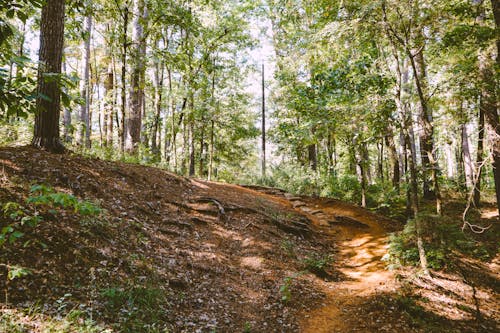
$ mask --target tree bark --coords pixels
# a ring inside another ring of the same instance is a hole
[[[164,68],[163,61],[158,61],[155,65],[154,81],[155,85],[155,103],[154,101],[155,109],[155,113],[152,132],[151,137],[151,151],[155,159],[160,159],[160,145],[161,140],[158,139],[158,134],[161,128],[160,121],[162,108],[163,92]]]
[[[64,40],[64,32],[65,0],[47,0],[42,9],[40,28],[40,44],[38,76],[37,91],[36,110],[34,130],[34,136],[32,142],[33,146],[57,153],[61,153],[66,150],[60,140],[59,126],[60,110],[60,101],[61,87],[57,80],[51,80],[47,79],[47,74],[52,74],[59,75],[61,71],[62,56]]]
[[[498,211],[500,212],[500,127],[498,113],[497,78],[493,69],[494,65],[490,63],[491,55],[490,50],[479,50],[478,59],[479,68],[480,94],[480,108],[484,114],[487,137],[489,141],[493,160],[492,165],[496,192],[497,206]],[[497,66],[500,65],[500,37],[498,31],[500,28],[500,10],[498,0],[492,0],[492,5],[495,21],[495,26],[497,30],[496,39],[497,50],[496,61]],[[479,23],[484,25],[484,18],[481,13],[478,18]]]
[[[71,110],[68,106],[64,108],[63,119],[63,134],[64,142],[69,143],[73,142],[72,141],[72,127]],[[63,63],[63,71],[66,75],[66,63]]]
[[[469,140],[467,128],[467,124],[462,124],[461,129],[462,155],[464,166],[464,170],[466,185],[467,189],[471,189],[473,185],[474,175],[474,171],[469,145]]]
[[[396,146],[394,140],[393,132],[391,127],[388,127],[388,133],[385,137],[385,141],[389,152],[389,157],[390,163],[392,170],[392,184],[394,188],[399,192],[400,186],[400,168]]]
[[[105,119],[104,124],[105,128],[105,146],[112,147],[113,145],[113,126],[114,92],[114,76],[112,64],[112,61],[109,61],[105,80],[104,81],[104,105]],[[111,51],[110,54],[111,57]]]
[[[478,132],[478,138],[476,158],[476,181],[474,185],[473,203],[476,208],[479,208],[480,205],[481,189],[482,167],[484,159],[484,131],[485,133],[484,124],[484,113],[483,108],[479,107]]]
[[[85,6],[85,10],[89,12],[85,17],[84,22],[84,39],[81,46],[82,56],[81,70],[80,87],[80,94],[84,102],[80,107],[79,117],[79,121],[77,129],[77,141],[78,145],[88,148],[90,147],[90,122],[89,118],[90,104],[90,46],[92,26],[92,17],[90,13],[91,1],[86,1]]]
[[[125,137],[126,115],[126,68],[127,64],[128,42],[128,33],[129,11],[128,7],[124,6],[123,12],[122,43],[122,48],[121,79],[121,117],[120,122],[118,128],[118,132],[120,140],[120,147],[122,154],[125,150]]]
[[[144,84],[143,80],[145,71],[145,63],[144,65],[145,52],[144,23],[146,19],[146,10],[144,0],[134,0],[134,7],[133,36],[133,45],[134,45],[132,57],[133,64],[132,67],[131,86],[130,97],[130,109],[128,118],[126,123],[126,144],[125,148],[127,152],[132,153],[136,152],[141,141],[141,135],[144,93]]]

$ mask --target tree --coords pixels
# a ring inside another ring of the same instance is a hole
[[[40,44],[39,61],[36,109],[34,132],[34,136],[32,141],[32,145],[56,153],[60,153],[66,151],[60,140],[59,125],[60,109],[61,87],[61,69],[64,38],[65,0],[47,0],[46,4],[42,7],[42,11],[40,27]]]
[[[130,111],[126,126],[126,150],[129,152],[135,152],[140,142],[141,136],[142,121],[144,102],[144,84],[145,68],[146,42],[144,36],[144,29],[147,13],[144,0],[134,0],[133,40],[133,53],[131,54],[133,63],[131,84],[130,99]]]

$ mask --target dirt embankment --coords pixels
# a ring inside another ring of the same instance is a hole
[[[27,277],[11,281],[6,285],[5,266],[0,267],[0,290],[8,292],[9,304],[3,304],[4,311],[24,308],[35,302],[46,305],[46,313],[55,315],[63,297],[67,308],[82,307],[105,327],[116,328],[123,324],[120,305],[110,303],[110,290],[128,290],[139,287],[161,292],[162,301],[157,304],[161,309],[154,318],[135,314],[137,332],[143,324],[180,332],[237,332],[246,330],[253,332],[406,332],[425,331],[401,305],[402,286],[381,260],[387,250],[387,231],[398,227],[395,223],[361,208],[334,200],[297,197],[277,189],[231,185],[184,178],[156,168],[91,159],[72,155],[53,155],[29,148],[0,148],[0,202],[25,202],[32,184],[46,184],[59,191],[99,203],[106,213],[97,221],[83,221],[70,212],[48,213],[36,228],[24,230],[23,242],[5,246],[0,254],[0,263],[28,267],[33,273]],[[429,310],[428,315],[440,325],[451,325],[461,330],[478,331],[467,311],[452,318]],[[492,302],[485,295],[491,295],[485,286],[481,302]],[[499,312],[494,309],[486,314],[491,317]]]

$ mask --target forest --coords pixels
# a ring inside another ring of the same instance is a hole
[[[499,280],[500,140],[499,106],[500,86],[500,0],[0,0],[0,332],[492,332],[500,330]]]

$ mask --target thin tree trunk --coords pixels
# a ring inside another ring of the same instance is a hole
[[[210,137],[210,154],[209,161],[208,176],[208,180],[211,181],[212,180],[213,170],[214,150],[214,124],[215,122],[212,118],[211,122]]]
[[[474,173],[473,168],[474,170],[469,145],[469,140],[467,128],[467,124],[462,124],[461,128],[462,156],[464,164],[464,169],[466,185],[467,189],[471,189],[473,185]]]
[[[105,118],[104,125],[106,129],[105,132],[106,137],[105,142],[105,146],[112,147],[113,145],[113,123],[114,85],[114,74],[113,70],[112,61],[109,61],[106,76],[104,83],[104,106]]]
[[[128,32],[129,11],[127,6],[124,6],[123,13],[122,50],[121,78],[121,119],[118,129],[120,140],[120,146],[122,154],[125,150],[125,139],[126,117],[126,70],[127,62],[128,40]]]
[[[155,111],[156,111],[153,124],[153,130],[151,136],[151,150],[153,155],[157,160],[160,156],[160,140],[158,140],[158,134],[160,130],[160,121],[162,108],[163,90],[164,70],[163,61],[158,61],[155,65],[154,82],[155,80]]]
[[[262,64],[262,82],[261,86],[262,90],[262,102],[261,127],[262,137],[261,152],[262,156],[261,157],[261,175],[262,179],[265,179],[266,175],[266,127],[265,129],[266,123],[266,117],[265,113],[266,109],[265,100],[265,85],[264,68],[264,64]]]
[[[72,141],[72,128],[71,109],[68,107],[64,107],[63,123],[64,125],[63,130],[63,134],[64,142],[69,143],[73,142]],[[66,72],[66,62],[64,62],[63,65],[63,70],[65,74]]]
[[[388,133],[385,137],[385,141],[389,152],[389,156],[390,164],[392,168],[392,184],[394,188],[399,192],[400,186],[400,169],[398,157],[394,140],[392,128],[389,127]]]
[[[484,159],[484,130],[485,132],[484,125],[484,113],[483,108],[479,107],[478,132],[478,137],[476,161],[476,172],[478,173],[476,176],[476,181],[474,185],[473,205],[478,209],[480,205],[481,189],[481,185],[482,167]]]
[[[89,118],[90,106],[90,96],[91,92],[90,85],[90,45],[92,29],[92,15],[90,14],[92,2],[87,0],[85,6],[85,10],[89,12],[84,19],[84,40],[82,44],[82,61],[80,87],[80,93],[84,102],[80,107],[79,122],[77,129],[77,143],[83,147],[90,148],[90,122]]]
[[[130,97],[130,109],[129,116],[127,120],[125,149],[130,153],[136,153],[141,140],[142,118],[143,111],[144,85],[143,80],[144,78],[145,66],[144,62],[145,54],[144,21],[146,20],[146,10],[144,0],[134,0],[134,7],[133,34],[133,41],[134,45],[132,59],[133,64],[132,69]]]

